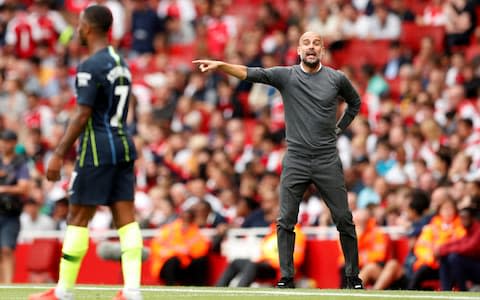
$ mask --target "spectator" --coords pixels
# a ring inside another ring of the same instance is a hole
[[[445,0],[433,0],[428,3],[423,10],[423,14],[417,17],[416,22],[421,25],[443,26],[447,23],[446,6]]]
[[[41,38],[41,33],[40,29],[37,25],[34,18],[26,12],[18,8],[15,11],[15,16],[8,22],[5,35],[5,41],[11,52],[15,54],[16,57],[23,59],[31,58],[35,53],[36,49],[36,45]]]
[[[324,41],[329,44],[338,40],[339,36],[339,19],[337,15],[330,10],[328,3],[324,3],[319,5],[318,9],[317,16],[311,19],[308,23],[306,27],[306,31],[321,32],[323,35]]]
[[[55,223],[55,229],[58,230],[65,230],[67,226],[68,208],[68,200],[65,193],[65,197],[59,197],[55,199],[52,199],[55,201],[51,217],[52,217],[52,219]]]
[[[383,68],[383,72],[386,79],[392,80],[398,77],[401,66],[405,64],[410,63],[410,59],[403,53],[403,46],[397,41],[392,41],[389,48],[389,54],[388,52],[389,57],[387,62]],[[398,1],[401,2],[403,1]]]
[[[353,214],[358,237],[359,249],[359,264],[360,270],[359,277],[361,278],[365,285],[374,284],[381,277],[382,270],[387,260],[387,251],[389,243],[389,239],[386,233],[385,233],[376,225],[376,221],[372,214],[370,209],[357,209]],[[342,286],[344,287],[346,283],[343,278],[343,271],[342,273]]]
[[[195,33],[191,23],[183,21],[181,18],[180,10],[174,6],[170,6],[167,12],[165,20],[165,27],[168,35],[167,40],[168,44],[173,45],[184,44],[188,44],[192,43],[195,37]]]
[[[340,36],[341,40],[346,40],[358,37],[362,26],[365,26],[364,22],[357,11],[350,2],[346,2],[341,6],[341,10],[339,14],[340,32]]]
[[[239,279],[236,286],[241,287],[248,287],[257,279],[276,279],[280,270],[278,257],[277,238],[274,222],[270,227],[270,232],[262,240],[260,246],[260,255],[258,259],[253,261],[248,259],[235,259],[230,263],[215,285],[221,287],[226,287],[232,284],[232,280],[238,275]],[[297,271],[304,262],[306,242],[306,237],[298,224],[295,228],[296,236],[294,250],[294,266]]]
[[[174,204],[172,200],[169,196],[167,188],[155,187],[150,189],[148,194],[151,202],[153,206],[152,210],[146,221],[148,221],[148,227],[157,228],[169,223],[173,222],[177,217]]]
[[[279,196],[277,191],[272,191],[268,190],[263,192],[260,196],[260,208],[257,209],[250,214],[246,216],[244,221],[241,226],[242,228],[261,227],[267,227],[274,221],[275,221],[278,214],[278,208]]]
[[[50,52],[52,53],[56,53],[57,43],[59,37],[63,32],[67,30],[72,31],[72,28],[68,26],[64,18],[59,12],[54,10],[50,10],[50,0],[35,0],[32,6],[33,13],[31,14],[35,21],[36,26],[38,26],[41,32],[40,40],[41,40],[47,44]]]
[[[365,24],[361,31],[359,35],[361,38],[380,39],[387,39],[392,40],[400,38],[401,22],[399,17],[393,13],[389,12],[388,7],[384,4],[380,4],[375,6],[373,14],[365,19]]]
[[[366,64],[362,66],[362,72],[365,77],[367,80],[367,92],[378,97],[379,97],[387,93],[389,87],[385,80],[382,76],[377,70],[375,66],[370,64]]]
[[[230,16],[225,13],[225,4],[221,1],[210,1],[209,14],[203,21],[203,26],[205,26],[206,35],[206,39],[208,54],[210,57],[220,59],[224,57],[226,51],[233,45],[237,32],[236,21],[234,17]]]
[[[398,146],[395,151],[395,155],[394,159],[395,163],[393,165],[385,174],[385,179],[388,184],[392,186],[400,186],[408,184],[408,177],[406,169],[406,152],[403,146]]]
[[[119,1],[111,0],[95,0],[94,3],[108,7],[112,13],[113,19],[111,35],[111,42],[114,47],[117,48],[120,46],[125,36],[127,31],[126,24],[126,13],[125,8]],[[129,1],[131,0],[126,0]]]
[[[134,56],[154,52],[154,42],[155,36],[164,30],[164,26],[154,10],[146,0],[127,0],[126,3],[127,15],[129,15],[131,19],[131,23],[132,45],[131,49]]]
[[[402,0],[393,0],[391,1],[390,2],[390,10],[398,16],[399,16],[403,23],[404,22],[411,22],[415,21],[415,13],[408,7],[406,2]]]
[[[476,17],[474,5],[473,3],[467,0],[448,0],[445,8],[446,20],[445,28],[446,30],[446,39],[447,51],[452,51],[455,46],[464,46],[470,44],[470,39],[476,25]]]
[[[357,208],[366,208],[370,204],[379,204],[381,200],[380,196],[374,189],[374,184],[377,177],[377,173],[374,166],[368,165],[363,171],[362,176],[362,180],[365,187],[359,192],[357,202]]]
[[[152,276],[159,279],[167,285],[175,285],[179,284],[186,285],[204,285],[206,276],[207,264],[206,256],[209,249],[209,243],[199,230],[198,225],[194,223],[195,214],[190,210],[182,213],[178,219],[173,222],[163,226],[152,241],[151,248],[151,257],[152,261],[151,272]]]
[[[466,282],[470,279],[474,285],[480,283],[480,222],[475,219],[475,210],[472,208],[465,208],[460,210],[459,214],[462,224],[466,231],[466,235],[462,238],[456,239],[441,246],[437,249],[435,254],[440,258],[440,277],[442,290],[449,291],[455,286],[461,291],[468,291]]]
[[[245,218],[258,208],[259,204],[254,199],[247,197],[240,197],[236,205],[236,216],[230,223],[231,226],[236,227],[241,227],[241,225],[245,222]]]
[[[17,243],[17,239],[20,229],[20,215],[22,211],[24,198],[28,194],[29,186],[29,173],[27,165],[23,158],[15,153],[15,147],[17,143],[17,136],[15,132],[5,129],[0,134],[0,238],[1,246],[0,263],[1,271],[0,282],[8,284],[12,282],[14,273],[15,259],[14,251]]]
[[[15,73],[9,73],[5,79],[3,89],[5,93],[0,96],[0,113],[4,114],[5,120],[9,127],[15,127],[15,121],[21,118],[22,112],[26,110],[28,103],[26,94],[23,89],[23,84],[20,80]]]
[[[40,211],[41,207],[37,201],[33,199],[28,199],[24,205],[23,211],[20,217],[20,226],[22,230],[29,231],[45,231],[52,230],[56,229],[54,220],[51,217],[44,214]]]
[[[437,215],[433,217],[430,223],[424,227],[414,246],[414,252],[416,260],[413,266],[414,273],[408,284],[408,289],[418,290],[422,288],[422,282],[429,279],[439,279],[439,260],[435,258],[435,249],[455,239],[462,238],[465,234],[465,230],[462,226],[460,220],[457,215],[457,210],[454,201],[450,199],[441,203]]]

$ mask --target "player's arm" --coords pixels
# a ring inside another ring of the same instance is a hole
[[[76,140],[83,131],[92,113],[92,108],[86,105],[78,104],[73,116],[71,118],[65,133],[61,139],[53,154],[47,169],[47,179],[54,181],[59,180],[60,176],[60,169],[62,165],[62,161],[64,157],[73,145]]]
[[[337,134],[346,129],[350,124],[358,113],[360,109],[361,102],[360,97],[358,93],[352,85],[350,81],[344,76],[346,75],[341,74],[339,88],[340,86],[339,94],[345,100],[348,105],[346,109],[340,119],[337,123]]]
[[[243,65],[232,64],[221,61],[209,60],[195,60],[191,63],[199,64],[199,68],[202,72],[206,72],[212,70],[219,70],[244,81],[247,77],[247,67]]]
[[[92,108],[88,106],[79,104],[76,109],[73,116],[70,121],[67,128],[65,133],[56,149],[55,148],[54,154],[59,156],[62,158],[64,157],[73,145],[76,140],[80,135],[83,131],[92,113]]]

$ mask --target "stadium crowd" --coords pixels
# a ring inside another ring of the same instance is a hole
[[[50,154],[63,132],[73,108],[75,67],[85,54],[74,32],[79,10],[94,2],[108,6],[115,17],[110,41],[127,57],[132,71],[134,100],[130,110],[128,128],[134,138],[139,155],[136,165],[136,206],[138,219],[144,228],[159,228],[189,214],[188,221],[201,228],[218,228],[210,251],[218,251],[221,240],[229,228],[269,227],[275,221],[278,211],[278,189],[282,158],[285,151],[283,107],[279,93],[269,86],[244,82],[215,73],[202,74],[190,63],[193,58],[213,58],[246,65],[267,67],[298,64],[297,48],[299,37],[307,29],[323,34],[326,51],[322,63],[343,70],[362,95],[361,113],[338,139],[338,149],[343,163],[350,204],[358,225],[362,279],[375,288],[388,288],[394,285],[418,289],[425,279],[442,277],[442,289],[468,289],[464,282],[453,282],[447,271],[456,272],[455,278],[480,279],[480,226],[477,220],[480,206],[480,27],[477,1],[463,0],[402,1],[398,0],[287,0],[283,1],[185,0],[0,0],[0,104],[1,156],[5,155],[5,141],[15,139],[17,155],[25,158],[29,173],[29,188],[23,192],[24,206],[20,219],[22,228],[30,230],[60,229],[65,228],[67,189],[76,154],[73,148],[60,183],[46,182],[44,171]],[[303,226],[333,226],[321,198],[312,186],[301,205],[298,223]],[[386,255],[388,240],[377,226],[401,226],[411,241],[411,251],[404,266]],[[441,31],[441,43],[432,36],[418,36],[414,44],[405,42],[403,29],[407,23],[422,28],[434,28]],[[90,226],[92,230],[104,230],[112,227],[109,211],[100,207]],[[361,45],[380,45],[371,62],[363,57]],[[461,239],[475,241],[467,251],[452,240]],[[460,270],[443,267],[448,264],[466,266]]]

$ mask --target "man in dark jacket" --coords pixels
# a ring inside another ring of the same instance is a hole
[[[27,195],[29,190],[29,181],[30,177],[28,167],[23,158],[15,153],[15,147],[17,143],[17,134],[13,131],[7,129],[0,132],[0,250],[0,283],[5,284],[11,283],[13,279],[15,268],[15,255],[14,251],[17,244],[17,240],[20,229],[20,216],[23,206],[23,201]]]
[[[459,239],[450,242],[442,246],[438,250],[438,256],[440,256],[440,277],[442,290],[451,290],[455,284],[462,291],[466,291],[467,287],[466,283],[470,280],[474,283],[480,283],[480,222],[474,219],[475,211],[471,208],[463,208],[459,213],[463,225],[467,232],[465,236]]]

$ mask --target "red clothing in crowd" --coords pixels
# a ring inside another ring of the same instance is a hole
[[[37,41],[41,38],[41,32],[39,29],[38,25],[33,17],[24,12],[20,12],[10,21],[7,27],[6,32],[6,43],[14,48],[15,53],[18,58],[25,59],[32,57],[34,55]]]
[[[461,238],[452,241],[445,244],[439,248],[439,252],[440,256],[444,256],[453,253],[477,259],[480,259],[480,221],[475,221],[467,230],[466,235]]]

